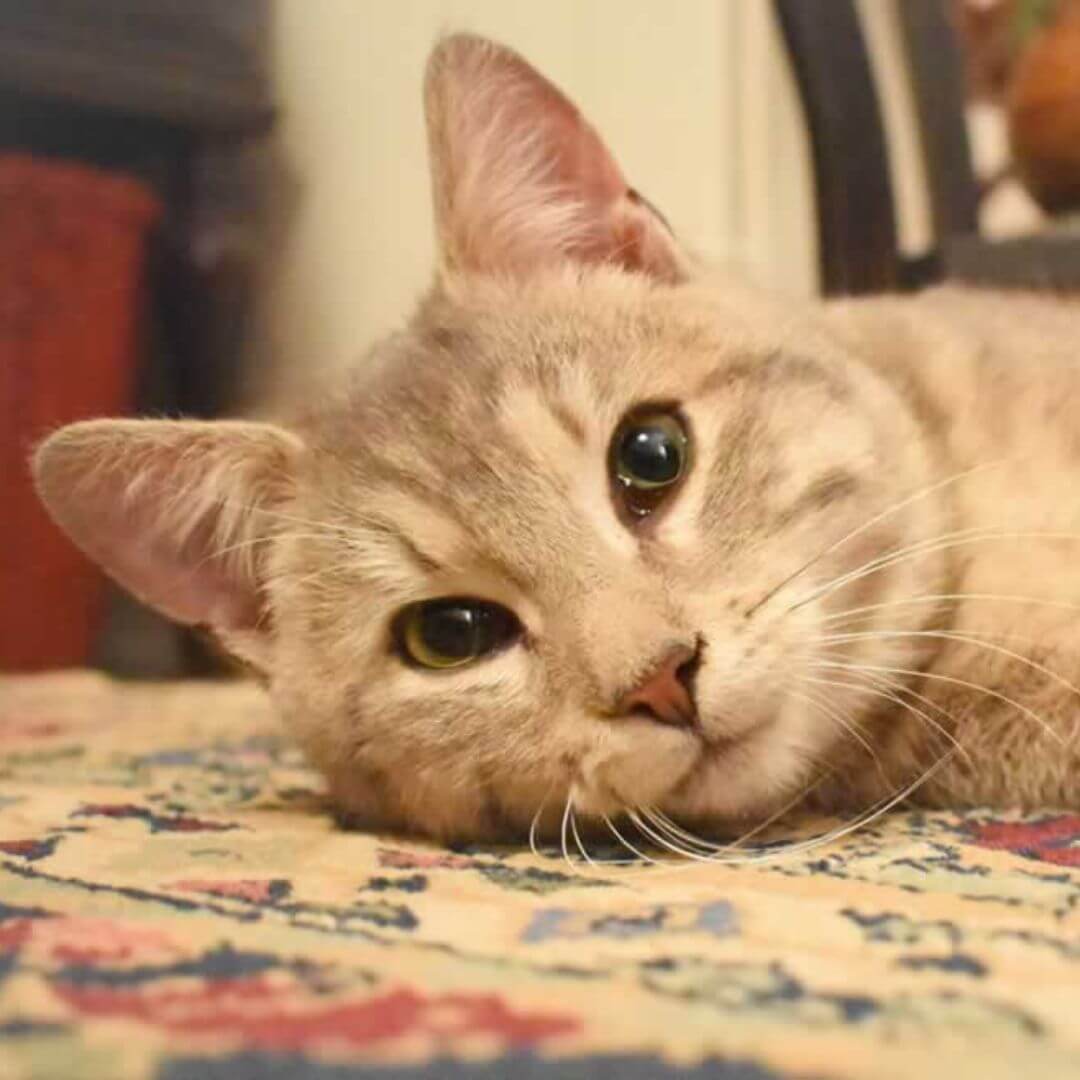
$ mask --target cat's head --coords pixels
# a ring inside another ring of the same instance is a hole
[[[263,671],[289,727],[328,777],[337,802],[358,820],[450,836],[487,836],[558,824],[569,796],[586,819],[646,805],[679,817],[747,816],[777,807],[850,741],[841,719],[864,701],[827,665],[839,647],[826,639],[829,613],[898,596],[911,586],[909,563],[886,568],[839,592],[823,586],[920,531],[927,505],[917,500],[883,515],[899,491],[926,482],[922,444],[898,399],[805,313],[736,287],[703,284],[661,217],[628,186],[612,156],[573,106],[515,53],[468,36],[439,45],[428,68],[427,103],[441,260],[435,284],[405,331],[380,344],[352,380],[287,428],[244,422],[90,421],[61,430],[40,447],[34,465],[43,500],[81,547],[138,596],[182,622],[210,626],[230,648]]]

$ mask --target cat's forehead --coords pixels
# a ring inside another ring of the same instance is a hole
[[[635,275],[603,268],[542,274],[523,282],[486,277],[454,282],[436,291],[422,304],[408,331],[393,342],[382,365],[384,388],[396,388],[409,399],[417,387],[444,404],[481,411],[500,395],[516,395],[526,386],[550,396],[591,396],[620,404],[643,397],[668,398],[694,394],[700,376],[727,361],[769,356],[797,335],[776,331],[785,321],[770,303],[750,292],[718,298],[714,290],[661,286]]]
[[[673,290],[655,288],[626,274],[594,272],[569,279],[556,275],[525,283],[479,280],[467,289],[438,290],[424,302],[408,328],[376,345],[366,370],[347,389],[310,417],[305,425],[316,441],[326,441],[337,447],[353,445],[357,451],[396,442],[399,431],[422,443],[453,424],[461,439],[482,439],[507,402],[531,391],[551,401],[562,399],[591,409],[600,400],[618,405],[641,396],[667,396],[694,390],[694,373],[721,360],[725,352],[736,351],[742,343],[738,331],[726,332],[715,313],[672,298]]]
[[[372,478],[430,471],[477,483],[484,479],[476,472],[461,472],[469,462],[505,472],[528,464],[522,443],[552,442],[556,427],[573,443],[581,444],[609,430],[627,409],[647,401],[680,401],[692,397],[708,374],[728,356],[747,355],[747,341],[714,313],[672,298],[673,290],[656,289],[625,274],[592,273],[583,280],[555,278],[522,284],[486,280],[456,293],[441,290],[426,300],[407,329],[377,345],[368,371],[305,422],[307,441],[334,457],[349,459]]]
[[[411,537],[419,548],[426,533],[458,547],[500,558],[521,550],[523,566],[534,565],[540,548],[578,550],[593,533],[587,508],[603,506],[608,498],[607,452],[613,434],[627,411],[649,401],[689,405],[704,394],[715,397],[724,370],[745,373],[784,346],[733,306],[699,302],[692,292],[651,287],[626,274],[594,274],[587,280],[530,283],[522,288],[491,281],[461,295],[435,295],[409,328],[380,346],[376,374],[356,384],[310,421],[307,435],[319,467],[311,471],[311,494],[360,527],[389,530]],[[733,378],[725,391],[733,400],[756,396],[754,379]]]

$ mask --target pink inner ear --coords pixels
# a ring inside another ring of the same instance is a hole
[[[448,261],[474,270],[526,272],[533,267],[567,259],[587,264],[610,263],[672,282],[683,277],[683,260],[667,226],[629,186],[610,151],[577,109],[557,88],[512,51],[472,37],[453,37],[442,44],[431,60],[428,82],[428,111],[437,216]]]
[[[593,263],[611,262],[630,270],[648,272],[652,271],[650,242],[652,230],[662,225],[636,192],[630,188],[614,158],[592,127],[572,104],[546,80],[532,115],[546,115],[549,127],[546,133],[553,164],[553,172],[559,186],[572,199],[584,205],[586,224],[579,236],[571,238],[569,253],[582,262]]]
[[[165,499],[148,489],[160,479],[155,477],[142,486],[139,499],[129,502],[113,490],[88,497],[78,509],[79,519],[63,522],[87,554],[101,564],[111,575],[144,602],[184,624],[212,626],[220,630],[252,629],[260,615],[260,602],[253,583],[244,576],[229,572],[229,562],[216,551],[229,545],[229,540],[216,540],[211,524],[203,519],[193,529],[188,521],[180,532],[173,523],[161,519],[160,508]]]
[[[617,163],[595,131],[578,110],[556,87],[513,54],[508,54],[508,64],[521,90],[518,113],[507,116],[504,135],[509,138],[523,138],[533,125],[542,129],[545,152],[550,156],[553,176],[560,187],[600,213],[604,213],[617,200],[628,192],[628,186]]]
[[[218,548],[228,546],[228,541],[216,541],[210,529],[201,524],[179,547],[171,536],[154,533],[147,523],[120,521],[102,532],[105,550],[100,560],[143,601],[185,624],[210,626],[222,631],[252,629],[259,619],[261,605],[253,582],[228,571],[226,558],[215,554]],[[135,545],[118,540],[118,526],[144,538],[143,542]]]
[[[134,421],[90,421],[70,426],[50,437],[35,453],[34,470],[40,494],[52,514],[80,548],[137,597],[182,623],[207,625],[224,632],[255,629],[262,615],[260,553],[274,519],[272,509],[290,486],[295,460],[303,444],[288,433],[269,425],[240,421]]]

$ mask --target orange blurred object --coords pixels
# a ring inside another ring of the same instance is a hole
[[[136,331],[146,234],[161,212],[157,199],[137,180],[77,164],[12,153],[0,155],[0,672],[86,664],[103,615],[103,578],[57,530],[36,499],[26,465],[34,441],[57,426],[80,418],[129,412],[133,405],[137,359]]]
[[[1053,19],[1034,37],[1017,62],[1007,96],[1007,105],[1011,140],[1017,167],[1026,186],[1044,209],[1052,214],[1080,210],[1080,0],[1060,0]]]

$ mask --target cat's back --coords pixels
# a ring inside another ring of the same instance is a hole
[[[957,468],[1007,456],[1023,457],[1046,468],[1080,469],[1080,299],[1036,293],[1007,292],[947,286],[913,296],[839,302],[828,306],[826,317],[832,328],[858,353],[861,359],[887,377],[918,410],[930,435]]]

